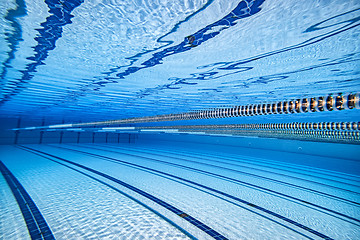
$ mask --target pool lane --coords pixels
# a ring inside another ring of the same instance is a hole
[[[188,167],[184,165],[175,164],[174,161],[178,157],[172,156],[171,157],[172,162],[168,162],[161,160],[156,159],[144,156],[137,156],[147,160],[154,161],[158,161],[176,167],[190,169],[191,171],[198,172],[202,174],[212,175],[214,176],[248,185],[253,188],[256,188],[269,193],[278,195],[282,197],[288,198],[291,200],[297,201],[298,203],[321,209],[335,215],[346,218],[359,224],[360,220],[356,218],[347,215],[322,206],[317,204],[312,203],[295,197],[288,194],[281,193],[268,188],[261,187],[253,184],[247,183],[246,182],[231,178],[225,176],[202,170]],[[112,152],[133,156],[135,155],[131,154],[130,155],[127,151],[123,152],[109,150],[109,148],[105,146],[101,149],[91,146],[90,148],[94,150],[106,150],[106,152]],[[67,147],[57,146],[59,148],[73,151],[81,153],[86,155],[95,156],[91,154],[91,153],[70,148]],[[82,146],[80,147],[88,148],[87,146]],[[131,150],[132,153],[135,151]],[[157,154],[152,154],[155,155]],[[195,161],[190,161],[193,162]],[[264,178],[267,179],[269,178]]]
[[[234,163],[241,162],[249,163],[252,165],[270,167],[272,170],[275,167],[280,168],[288,172],[288,170],[299,173],[302,175],[304,174],[304,167],[306,167],[306,172],[308,176],[317,177],[315,176],[329,177],[332,179],[336,179],[344,181],[350,181],[351,183],[358,184],[360,183],[360,175],[356,175],[327,169],[319,167],[314,167],[307,165],[297,159],[294,161],[286,161],[289,157],[289,153],[281,159],[274,160],[274,157],[266,158],[267,155],[271,155],[272,152],[278,152],[276,151],[267,151],[265,157],[263,152],[261,156],[253,155],[255,156],[249,156],[249,152],[244,154],[236,148],[228,149],[224,150],[221,154],[217,151],[211,151],[221,145],[211,144],[212,148],[208,148],[206,144],[193,144],[197,148],[184,147],[184,142],[176,142],[176,144],[169,145],[169,143],[161,140],[161,144],[152,144],[146,143],[136,144],[132,144],[131,148],[178,155],[179,156],[183,156],[220,160]],[[302,155],[305,157],[310,157],[311,161],[315,161],[317,157],[321,159],[326,159],[326,162],[334,160],[334,158],[307,155]],[[107,146],[126,147],[126,145],[110,143],[105,145]],[[339,161],[353,162],[352,160],[344,159],[335,159],[335,160]],[[357,167],[356,163],[353,167]],[[244,148],[239,149],[244,151]],[[293,154],[296,156],[300,154]],[[279,158],[278,153],[276,156]]]
[[[202,222],[191,216],[185,212],[162,200],[138,188],[111,176],[80,164],[65,159],[45,152],[28,147],[20,146],[20,147],[37,152],[38,153],[43,154],[64,162],[69,163],[73,165],[106,178],[109,180],[119,184],[145,197],[153,201],[187,221],[217,240],[227,240],[228,238],[219,233]]]
[[[297,208],[293,208],[296,207],[290,204],[286,204],[290,206],[285,206],[286,202],[274,199],[270,202],[265,204],[271,204],[269,205],[263,205],[263,203],[255,203],[250,200],[247,201],[255,205],[260,206],[272,206],[271,205],[278,207],[283,207],[278,209],[274,212],[280,213],[280,215],[286,216],[288,213],[285,212],[289,211],[291,219],[301,222],[310,227],[310,225],[315,226],[315,230],[316,229],[321,232],[321,228],[319,224],[324,224],[323,228],[327,232],[331,232],[331,234],[336,234],[333,236],[340,236],[340,238],[336,237],[334,238],[338,239],[342,239],[341,236],[345,235],[352,231],[356,232],[360,231],[358,227],[353,227],[353,230],[349,225],[344,222],[340,221],[333,221],[335,220],[330,218],[328,219],[321,215],[317,216],[311,211],[298,211]],[[86,155],[90,153],[94,153],[99,154],[103,156],[113,157],[120,159],[126,158],[127,160],[131,159],[122,154],[112,154],[104,144],[104,150],[100,151],[96,149],[84,149],[82,144],[78,145],[75,144],[70,147],[87,152],[78,153],[81,155]],[[137,158],[132,158],[131,162],[135,162],[135,159],[137,159],[136,162],[142,166],[146,166],[149,164],[148,161],[143,161],[147,159],[143,156],[137,155]],[[179,177],[184,171],[183,169],[175,169],[172,173]],[[214,178],[212,181],[210,177],[209,180],[205,180],[205,185],[212,184],[220,181]],[[61,156],[70,156],[76,158],[76,154],[68,153],[61,151]],[[224,189],[228,188],[232,184],[226,183],[220,184]],[[48,147],[42,146],[41,147],[46,150],[55,153],[60,150],[50,150]],[[164,166],[165,172],[169,171],[173,167]],[[258,195],[266,200],[271,199],[264,195]],[[182,195],[178,197],[185,200],[186,196]],[[198,177],[198,174],[194,174],[192,171],[192,175]],[[146,186],[146,183],[144,187],[150,188],[152,185]],[[170,191],[167,191],[169,196],[171,195]],[[152,194],[155,194],[157,197],[158,191]],[[336,206],[339,203],[333,202]],[[94,145],[88,144],[87,147]],[[229,193],[234,194],[233,192],[229,191]],[[355,214],[355,218],[356,217],[360,216]],[[158,165],[157,169],[159,169],[160,165]],[[100,169],[96,167],[97,171]],[[229,219],[226,221],[228,222],[231,220]],[[294,219],[301,219],[300,221]],[[235,193],[235,197],[238,193]],[[275,209],[274,207],[269,209]],[[176,161],[173,159],[174,163]],[[327,228],[331,226],[328,230]],[[141,179],[140,182],[141,184]],[[160,187],[160,182],[159,185]],[[348,238],[343,238],[346,239]]]
[[[340,176],[332,176],[338,180],[332,181],[331,185],[321,183],[332,179],[322,178],[322,174],[321,170],[315,173],[304,166],[300,170],[299,166],[282,164],[282,163],[270,163],[251,158],[247,159],[241,155],[236,158],[232,157],[227,157],[225,154],[221,156],[210,156],[194,152],[186,153],[175,151],[170,151],[155,149],[141,148],[133,146],[130,147],[108,144],[102,146],[95,143],[95,147],[92,145],[81,145],[81,147],[85,147],[93,149],[100,148],[104,150],[116,151],[119,153],[132,153],[140,156],[155,157],[160,160],[171,161],[171,163],[180,163],[189,166],[194,165],[206,167],[211,167],[214,169],[222,169],[237,173],[242,176],[249,176],[253,179],[265,180],[267,186],[272,182],[281,185],[280,190],[295,188],[307,192],[311,192],[315,195],[321,195],[351,204],[357,207],[360,206],[360,187],[358,179],[349,180],[345,180],[349,182],[340,182]],[[316,181],[308,181],[308,179],[303,179],[303,175],[309,175],[308,172],[314,173]],[[297,176],[281,174],[284,172],[291,173],[293,168],[298,169],[296,172],[292,172]],[[253,165],[264,167],[272,171],[252,168]],[[282,166],[281,168],[273,168],[273,165]],[[345,187],[355,187],[350,191]],[[302,177],[295,177],[300,175]],[[339,175],[343,174],[339,172]]]
[[[268,166],[254,162],[245,161],[238,158],[231,161],[226,161],[222,160],[218,157],[214,158],[208,158],[199,156],[195,153],[191,155],[187,155],[180,153],[176,152],[177,157],[174,157],[174,152],[166,152],[156,149],[138,148],[132,147],[130,151],[138,152],[151,155],[167,157],[171,157],[176,159],[185,160],[191,160],[196,159],[196,161],[191,161],[194,162],[208,164],[219,164],[221,166],[231,167],[236,169],[253,170],[259,174],[266,173],[273,174],[277,176],[281,176],[287,179],[294,179],[311,183],[328,187],[345,191],[350,190],[356,194],[359,194],[360,188],[360,181],[343,179],[334,179],[334,175],[330,178],[322,176],[318,173],[314,176],[314,174],[308,174],[308,170],[306,171],[295,171],[290,168],[291,167],[283,168],[272,166]],[[116,145],[110,145],[92,144],[98,147],[104,148],[120,149],[125,150],[129,150],[129,148],[123,147]],[[354,190],[350,189],[354,188]]]
[[[241,168],[238,171],[235,167],[231,168],[230,167],[206,162],[198,161],[196,157],[189,158],[185,158],[179,157],[172,155],[166,155],[140,151],[132,149],[120,148],[121,150],[116,151],[119,147],[113,148],[115,147],[101,146],[81,146],[81,147],[100,150],[104,150],[105,149],[109,152],[132,155],[137,152],[146,157],[150,160],[162,162],[166,164],[175,165],[182,167],[187,167],[179,164],[174,164],[174,160],[180,160],[180,162],[185,162],[187,165],[192,164],[196,164],[200,166],[211,167],[225,170],[237,173],[243,175],[247,175],[255,178],[262,179],[268,182],[273,182],[278,183],[282,185],[287,185],[293,188],[298,188],[316,194],[323,195],[353,204],[356,206],[360,206],[360,203],[358,202],[343,198],[313,189],[318,185],[323,186],[326,188],[333,188],[340,191],[348,192],[354,195],[359,199],[360,192],[346,189],[321,183],[321,182],[308,181],[308,180],[295,177],[289,175],[285,175],[284,181],[277,178],[280,176],[284,176],[284,174],[274,172],[266,171],[262,171],[262,175],[258,173],[254,174],[254,172],[248,171],[242,171],[247,169],[253,170],[254,168],[241,165],[233,165]],[[303,182],[314,184],[314,186],[310,187],[303,187]],[[292,183],[288,180],[297,180],[298,183]],[[270,177],[266,177],[264,173],[271,173]],[[162,157],[160,158],[150,158],[156,156]],[[355,190],[360,190],[360,189],[357,185]],[[166,158],[167,160],[171,159],[171,162],[166,162]],[[67,149],[66,147],[62,147],[58,146],[58,147]],[[285,196],[286,194],[277,193]],[[353,219],[358,222],[360,221]],[[163,161],[163,156],[165,160]],[[273,192],[275,191],[269,190]]]
[[[6,150],[2,147],[1,151],[4,164],[10,169],[26,190],[33,199],[53,231],[55,238],[60,239],[103,239],[107,238],[124,239],[135,239],[140,236],[149,239],[154,236],[158,239],[168,240],[183,239],[194,239],[183,232],[154,214],[154,213],[127,196],[96,181],[58,164],[30,153],[17,149],[12,146],[6,146]],[[7,240],[10,235],[3,235]]]
[[[3,239],[5,236],[9,239],[16,239],[27,240],[31,239],[30,235],[29,235],[27,227],[21,211],[17,202],[11,190],[2,174],[0,174],[0,234],[0,239]]]
[[[152,162],[145,158],[151,155],[142,151],[132,151],[135,156],[131,157],[123,154],[131,150],[132,146],[125,150],[106,145],[99,151],[99,145],[87,144],[74,144],[72,145],[57,145],[53,146],[43,145],[26,145],[39,150],[69,160],[120,180],[145,192],[183,211],[182,217],[173,213],[174,216],[164,214],[168,219],[179,218],[186,221],[183,217],[192,216],[229,239],[244,239],[249,237],[253,239],[260,239],[265,236],[272,239],[279,237],[290,239],[316,239],[320,238],[349,239],[360,230],[354,225],[352,234],[346,225],[329,219],[329,224],[322,225],[323,220],[314,214],[312,210],[306,213],[291,207],[292,203],[288,206],[284,206],[284,199],[272,200],[259,191],[258,196],[264,199],[264,203],[245,198],[249,204],[239,202],[236,198],[241,198],[244,192],[241,185],[238,192],[234,183],[227,183],[222,180],[207,176],[175,166],[166,165],[162,162]],[[304,229],[294,224],[293,233],[289,232],[292,224],[279,217],[277,221],[275,216],[265,211],[261,217],[261,211],[255,207],[260,207],[266,210],[269,201],[276,205],[283,206],[285,211],[273,211],[274,207],[267,209],[281,216],[303,225]],[[83,175],[88,173],[88,177],[101,183],[107,187],[111,186],[120,189],[115,183],[109,184],[110,180],[74,165],[73,170]],[[164,161],[169,160],[174,163],[180,163],[181,159],[176,159],[177,155],[173,152],[173,160],[170,153],[167,160],[159,155],[154,154],[153,158]],[[140,165],[131,167],[116,161],[121,160]],[[75,183],[77,180],[65,171],[61,173],[65,178],[74,178]],[[126,193],[145,203],[143,199],[134,194]],[[187,165],[197,169],[200,165],[195,167],[195,163],[187,162]],[[161,212],[159,207],[149,204],[156,211]],[[201,170],[211,171],[209,166],[204,166]],[[226,174],[225,170],[220,168],[218,174]],[[312,229],[323,235],[318,235],[311,233]],[[196,231],[189,231],[197,238]],[[59,147],[72,148],[72,150],[66,150]],[[103,161],[107,159],[116,158],[112,161]],[[183,224],[178,225],[188,231]],[[333,229],[328,229],[326,225],[331,225]],[[65,163],[68,169],[71,164]],[[299,221],[300,215],[305,218]],[[69,195],[76,193],[74,189]],[[313,222],[312,218],[320,221]],[[114,154],[112,150],[120,152]],[[38,195],[33,191],[31,195]],[[150,171],[150,168],[159,172]],[[148,168],[147,173],[143,167]],[[218,171],[214,167],[212,171]],[[340,225],[342,230],[338,231]],[[258,197],[254,195],[254,200]],[[48,216],[49,212],[43,216]],[[83,197],[79,195],[80,200]],[[35,162],[39,162],[37,158]]]
[[[16,178],[3,163],[0,159],[0,170],[12,192],[18,204],[23,216],[27,226],[30,235],[32,240],[44,239],[45,240],[53,240],[55,239],[53,235],[51,230],[47,224],[43,216],[34,202],[21,184]]]
[[[309,233],[313,234],[318,237],[325,239],[331,239],[331,237],[325,235],[300,223],[286,217],[278,214],[278,213],[271,211],[260,206],[231,195],[208,187],[204,185],[198,184],[195,182],[189,181],[185,179],[177,177],[176,176],[167,174],[163,172],[157,171],[157,173],[165,174],[165,175],[176,178],[183,181],[187,181],[187,182],[198,186],[212,191],[232,199],[242,203],[246,205],[246,206],[257,210],[270,215],[278,219],[286,222],[294,227],[297,227]],[[96,156],[102,158],[109,159],[121,162],[125,162],[118,159],[115,159],[100,155],[84,152],[83,151],[80,153],[87,155],[91,155]],[[52,154],[46,153],[42,151],[39,151],[47,155],[57,158],[60,158]],[[132,165],[136,167],[142,168],[142,166],[136,165],[138,166]],[[69,161],[70,160],[64,159],[61,160]],[[152,170],[148,168],[147,168],[147,170]],[[40,150],[35,150],[38,151]],[[79,163],[74,163],[77,164]]]
[[[71,153],[66,153],[65,151],[42,145],[30,146],[30,148],[36,148],[42,151],[49,152],[53,155],[61,156],[64,158],[70,159],[87,166],[112,176],[117,176],[123,179],[123,173],[140,180],[144,185],[136,183],[135,187],[146,189],[150,194],[159,198],[161,195],[161,200],[168,199],[165,201],[179,200],[170,204],[180,208],[187,208],[185,212],[189,215],[200,219],[201,222],[209,223],[212,229],[218,230],[223,234],[230,239],[244,239],[249,238],[254,239],[259,238],[259,231],[265,233],[267,237],[274,238],[282,236],[288,239],[315,239],[306,235],[302,229],[293,229],[285,224],[283,219],[278,223],[267,215],[259,217],[260,213],[256,213],[255,209],[245,209],[246,207],[253,208],[253,205],[237,206],[234,211],[234,203],[231,205],[223,203],[232,202],[227,199],[216,196],[203,193],[201,196],[197,196],[204,191],[193,191],[187,186],[182,187],[174,181],[170,182],[163,178],[155,177],[149,178],[144,172],[140,174],[126,170],[120,171],[119,167],[115,165],[107,163],[98,159],[94,161],[92,157],[80,156],[81,160],[77,159],[77,154]],[[161,186],[154,182],[159,180],[166,185]],[[174,220],[180,216],[175,214],[169,217]],[[153,192],[154,189],[162,191],[165,196],[157,192]],[[196,230],[194,234],[193,235],[198,238]],[[93,166],[93,164],[98,164],[99,167]],[[110,172],[102,168],[111,170]],[[114,175],[111,171],[116,171]],[[43,155],[45,158],[50,156]],[[160,212],[162,210],[156,209]],[[173,192],[175,189],[175,195]]]

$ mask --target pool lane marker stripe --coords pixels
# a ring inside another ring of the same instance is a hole
[[[189,215],[183,211],[152,195],[142,190],[111,176],[93,169],[77,163],[58,157],[54,155],[43,152],[42,151],[23,146],[20,147],[31,150],[51,157],[68,163],[96,174],[121,185],[147,198],[153,201],[163,207],[164,207],[187,221],[201,230],[205,232],[212,237],[217,240],[227,240],[227,238],[219,233],[200,221]]]
[[[191,162],[203,165],[205,165],[238,173],[273,182],[310,192],[315,194],[320,195],[331,198],[351,204],[356,206],[360,206],[360,203],[334,195],[323,192],[310,188],[271,178],[259,175],[237,170],[219,166],[216,165],[189,160],[182,160],[184,161]],[[181,168],[183,168],[213,176],[218,177],[232,181],[238,182],[242,184],[257,188],[284,196],[295,199],[295,198],[282,193],[280,193],[270,189],[262,187],[246,182],[218,174],[203,170],[190,167],[183,165],[165,161],[153,158],[131,154],[117,151],[110,150],[106,150],[107,152],[111,152],[119,154],[126,155],[134,157],[138,157],[152,161],[160,162],[169,165]],[[78,147],[93,149],[98,150],[102,150],[104,149],[85,146],[80,146]],[[338,189],[348,192],[359,195],[360,193],[345,189]],[[84,152],[79,150],[70,149],[68,150]],[[64,147],[56,146],[58,148],[69,149]],[[351,219],[359,222],[359,219]],[[181,159],[176,157],[171,157],[175,159]],[[92,154],[87,152],[86,152],[86,154]],[[125,151],[130,151],[129,149]],[[316,206],[322,208],[322,207]]]
[[[272,167],[261,166],[261,168],[248,166],[245,164],[250,164],[245,162],[236,163],[232,163],[224,161],[214,160],[208,158],[192,156],[190,158],[200,159],[212,163],[218,163],[238,167],[259,171],[274,174],[291,178],[312,183],[319,185],[323,185],[331,188],[335,187],[333,185],[324,184],[320,182],[315,181],[306,179],[301,177],[298,177],[274,171],[272,170],[278,170],[284,172],[285,170],[280,168]],[[180,157],[169,156],[169,155],[163,152],[154,153],[149,150],[145,149],[137,149],[131,148],[131,151],[129,148],[116,146],[106,146],[107,148],[114,149],[136,152],[147,154],[155,155],[168,158],[173,158],[178,159],[182,161],[190,161],[188,158],[191,156]],[[326,178],[315,176],[316,178],[337,183],[343,184],[348,186],[359,187],[359,185]],[[304,173],[300,173],[289,170],[287,173],[289,172],[301,175],[309,176],[313,177],[313,175]],[[347,190],[340,187],[335,186],[336,189],[343,190]],[[203,162],[195,161],[191,161],[199,164],[203,164]],[[102,144],[93,144],[101,148]],[[271,170],[267,170],[262,168],[270,168]],[[250,165],[258,165],[252,163]],[[212,165],[217,167],[219,165]],[[360,194],[358,191],[356,194]]]
[[[202,174],[209,175],[219,178],[224,179],[227,181],[236,182],[246,185],[252,188],[261,189],[261,191],[272,193],[278,195],[276,196],[285,197],[301,203],[302,204],[306,204],[312,207],[326,211],[330,213],[338,215],[356,222],[358,223],[348,222],[357,226],[360,221],[359,219],[352,217],[347,215],[313,203],[292,196],[287,194],[282,193],[266,188],[232,178],[217,174],[206,171],[193,168],[182,165],[177,164],[155,159],[142,156],[134,155],[116,151],[106,150],[108,152],[112,152],[116,153],[149,160],[152,161],[160,162],[177,167],[184,168],[182,169],[187,169],[194,172],[198,172]],[[107,160],[109,159],[113,161],[121,162],[125,164],[135,166],[165,175],[180,179],[187,182],[192,182],[192,184],[197,184],[189,180],[173,175],[160,171],[135,164],[113,158],[91,153],[64,147],[56,146],[50,146],[56,148],[65,149],[95,157],[99,157]],[[92,147],[91,149],[100,150],[104,150],[102,149]],[[82,146],[80,147],[87,148],[91,147]],[[337,216],[331,216],[338,218]]]
[[[120,160],[112,158],[90,153],[83,152],[83,153],[97,157],[105,159],[109,159],[113,161],[121,162],[138,167],[163,174],[172,177],[192,184],[217,193],[227,197],[233,199],[246,205],[253,208],[266,213],[289,223],[315,235],[324,239],[330,240],[333,239],[319,232],[288,218],[269,210],[255,204],[251,203],[247,201],[231,195],[215,189],[177,176],[149,168],[135,164],[133,164]],[[100,175],[104,176],[102,175],[109,176],[105,174],[92,169],[77,163],[64,159],[48,153],[43,152],[39,150],[27,147],[21,145],[20,147],[34,151],[69,163]],[[182,217],[193,224],[193,222],[197,224],[197,222],[194,222],[192,217]],[[176,213],[177,215],[181,214],[184,212]],[[75,150],[74,151],[82,152],[83,151]],[[116,178],[110,177],[117,180]],[[203,228],[198,227],[201,229]]]
[[[196,238],[184,229],[168,218],[163,215],[159,212],[144,203],[113,186],[112,185],[101,180],[82,171],[59,161],[55,160],[52,158],[36,152],[27,149],[21,148],[20,149],[31,153],[40,157],[56,163],[61,165],[72,170],[85,176],[108,187],[113,190],[123,195],[128,198],[144,207],[169,223],[179,230],[191,239],[193,240],[197,240],[197,238]]]
[[[224,160],[226,162],[220,161],[224,163],[232,162],[249,163],[262,167],[273,169],[283,170],[283,172],[285,167],[287,172],[290,167],[292,170],[288,172],[291,172],[302,175],[311,176],[322,179],[333,180],[329,178],[319,177],[318,175],[328,176],[334,178],[356,182],[360,183],[360,177],[350,174],[321,169],[313,167],[306,166],[306,173],[304,173],[304,167],[300,165],[292,164],[288,163],[280,162],[273,160],[265,159],[261,158],[249,157],[244,158],[244,156],[234,156],[233,154],[225,156],[215,155],[211,155],[201,152],[196,153],[194,152],[184,152],[180,150],[174,150],[170,151],[165,149],[155,149],[152,147],[143,147],[139,148],[135,148],[147,151],[154,151],[164,153],[172,154],[176,153],[178,155],[188,157],[194,157],[205,160],[220,159]],[[110,144],[111,147],[116,147],[112,144]],[[315,176],[310,173],[317,174]],[[120,148],[117,145],[116,148]],[[98,144],[94,144],[97,145],[102,145]],[[131,147],[134,148],[134,146]]]
[[[154,173],[153,171],[141,169],[136,167],[130,166],[132,168],[152,174],[178,183],[205,193],[241,208],[251,212],[257,215],[266,219],[282,226],[311,240],[315,240],[314,239],[301,232],[298,231],[293,228],[274,219],[259,212],[254,209],[250,209],[245,206],[242,206],[230,200],[225,197],[220,196],[207,190],[182,182],[184,181],[179,180],[169,177],[162,175],[164,174]],[[66,164],[52,158],[31,150],[19,147],[22,150],[26,151],[43,158],[59,164],[63,166],[73,170],[90,178],[100,183],[105,185],[114,190],[122,194],[136,202],[145,207],[167,221],[168,222],[190,237],[190,239],[197,239],[184,229],[175,223],[171,220],[150,207],[144,203],[123,192],[116,188],[104,182],[99,179],[84,172],[74,168]],[[183,214],[179,217],[184,217],[188,214]],[[118,164],[126,165],[118,162],[114,162]],[[115,161],[105,160],[108,161],[113,162]]]
[[[165,154],[155,153],[150,153],[145,150],[133,149],[123,148],[125,147],[104,146],[117,151],[109,151],[116,153],[127,154],[122,151],[133,152],[138,152],[144,154],[148,154],[153,156],[156,155],[162,157],[176,159],[182,161],[194,163],[222,169],[246,175],[249,175],[256,178],[264,178],[270,181],[280,181],[275,179],[267,177],[234,169],[212,164],[213,162],[217,163],[230,165],[248,169],[255,170],[268,173],[275,174],[279,176],[284,176],[290,178],[312,183],[315,184],[347,192],[354,194],[360,195],[360,192],[357,192],[339,187],[318,182],[289,175],[271,171],[267,170],[260,169],[253,167],[245,166],[247,165],[228,163],[224,162],[215,160],[210,160],[202,158],[199,158],[211,163],[202,162],[191,160],[186,158],[171,156]],[[358,185],[345,183],[340,181],[341,184],[345,184],[349,186],[358,187]],[[305,187],[294,184],[293,183],[290,187],[301,188]],[[284,184],[286,185],[291,184],[287,182],[281,181],[280,184]],[[88,146],[82,146],[80,147],[88,148]],[[102,145],[94,144],[99,147]],[[101,149],[92,147],[92,149]],[[197,159],[199,157],[191,157]],[[309,191],[309,188],[304,190]],[[311,191],[315,191],[312,188]],[[360,205],[358,202],[357,205]]]
[[[337,211],[332,210],[328,208],[297,198],[287,194],[282,193],[266,188],[252,184],[248,183],[235,179],[205,171],[189,167],[183,165],[179,165],[181,169],[182,168],[189,169],[194,172],[198,172],[202,174],[205,172],[205,175],[213,175],[217,178],[224,179],[229,179],[233,182],[239,182],[250,186],[250,188],[256,188],[260,189],[266,193],[275,194],[281,198],[285,197],[285,198],[293,200],[294,203],[299,203],[306,207],[308,207],[321,212],[355,225],[359,227],[360,220]],[[64,147],[49,145],[52,147],[57,148],[64,149],[84,154],[109,161],[114,161],[118,162],[122,164],[133,166],[136,168],[140,168],[167,176],[173,177],[173,178],[196,185],[211,191],[233,199],[242,203],[242,199],[236,197],[223,192],[190,180],[154,169],[143,166],[125,161],[105,156],[82,151]],[[178,165],[174,163],[169,163],[164,161],[146,157],[108,150],[105,151],[112,152],[153,161],[156,161],[168,163],[168,165]],[[82,146],[80,147],[93,149],[98,150],[104,150],[99,148]],[[246,205],[258,209],[256,205],[250,203]],[[338,215],[345,218],[341,218],[334,215]],[[284,220],[282,216],[280,219]],[[263,212],[270,213],[265,211]]]
[[[47,240],[56,240],[41,213],[29,195],[21,184],[16,178],[4,164],[0,159],[0,170],[12,192],[18,204],[23,216],[27,226],[31,239],[34,240],[42,239]]]
[[[315,210],[321,209],[320,211],[324,213],[348,222],[355,225],[359,226],[360,220],[356,218],[331,209],[308,201],[303,200],[299,198],[283,193],[272,190],[268,188],[264,188],[260,186],[240,181],[240,180],[233,179],[232,181],[239,182],[245,185],[249,185],[250,188],[261,189],[260,191],[269,192],[269,194],[274,194],[282,198],[284,197],[293,200],[296,204],[298,201],[301,205],[306,204],[305,206],[310,208],[315,207]],[[143,158],[148,159],[148,158],[143,156],[137,155],[128,154],[120,151],[116,151],[106,150],[106,151],[120,154],[129,155],[135,157]],[[187,161],[202,164],[201,162],[192,161],[172,156],[168,156],[159,154],[152,154],[157,155],[165,157]],[[50,146],[53,147],[60,148],[78,152],[85,153],[84,152],[77,150],[63,147],[55,146]],[[335,214],[348,219],[352,221],[350,221],[331,214]],[[92,147],[91,149],[99,150],[103,150],[105,149],[96,148]],[[124,149],[130,152],[130,150],[120,147],[116,147],[118,149]],[[197,171],[190,169],[191,171],[198,172],[204,172],[201,170],[197,170]],[[171,163],[165,161],[168,165],[172,165],[175,163]],[[140,153],[147,153],[138,150],[134,150]],[[218,178],[223,178],[228,179],[228,177],[224,176]],[[107,148],[114,149],[115,147],[110,147],[106,146]],[[80,146],[84,148],[88,148],[90,147],[84,146]],[[183,164],[181,168],[187,168]],[[151,161],[159,161],[155,159]],[[217,167],[215,164],[211,166]],[[358,206],[360,204],[355,202]],[[91,154],[90,152],[85,154]],[[209,165],[206,162],[205,165]],[[211,175],[210,173],[206,175]],[[96,145],[99,146],[101,145]],[[163,160],[158,160],[161,161]],[[351,200],[346,200],[349,201]],[[349,202],[352,203],[354,202]]]

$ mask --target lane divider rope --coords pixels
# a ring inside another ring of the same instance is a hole
[[[22,130],[51,129],[66,128],[85,127],[107,125],[142,123],[152,122],[171,121],[193,120],[204,119],[230,118],[233,117],[247,117],[259,115],[290,114],[333,111],[338,111],[356,109],[360,109],[360,93],[350,93],[348,94],[330,94],[326,96],[313,97],[309,98],[299,98],[287,101],[282,101],[270,103],[250,104],[231,107],[209,109],[207,110],[198,110],[190,112],[160,115],[114,120],[80,123],[58,124],[54,125],[20,128],[15,128],[11,130]]]

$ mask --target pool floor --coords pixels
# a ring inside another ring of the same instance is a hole
[[[295,163],[291,161],[279,161],[269,158],[244,155],[237,153],[220,152],[216,154],[199,148],[184,148],[168,145],[157,146],[149,144],[33,144],[0,146],[1,153],[2,171],[0,178],[1,195],[0,200],[0,233],[4,239],[30,239],[29,220],[23,214],[29,204],[26,195],[31,199],[51,231],[52,236],[57,239],[315,239],[356,239],[360,234],[360,176],[352,174]],[[42,229],[43,224],[38,224],[34,212],[34,207],[29,207],[30,215],[35,217],[35,228],[45,236]],[[8,181],[18,182],[20,186],[11,188]],[[18,198],[14,196],[14,191],[20,192]]]

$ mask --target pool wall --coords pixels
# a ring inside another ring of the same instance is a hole
[[[28,144],[51,143],[133,143],[136,137],[135,134],[129,134],[125,133],[121,134],[115,133],[96,132],[96,133],[91,132],[69,131],[41,131],[37,130],[25,131],[14,131],[10,129],[21,127],[26,127],[34,125],[40,126],[46,124],[51,124],[51,122],[44,122],[24,120],[19,121],[19,119],[15,118],[4,118],[0,120],[0,145],[17,144]]]

